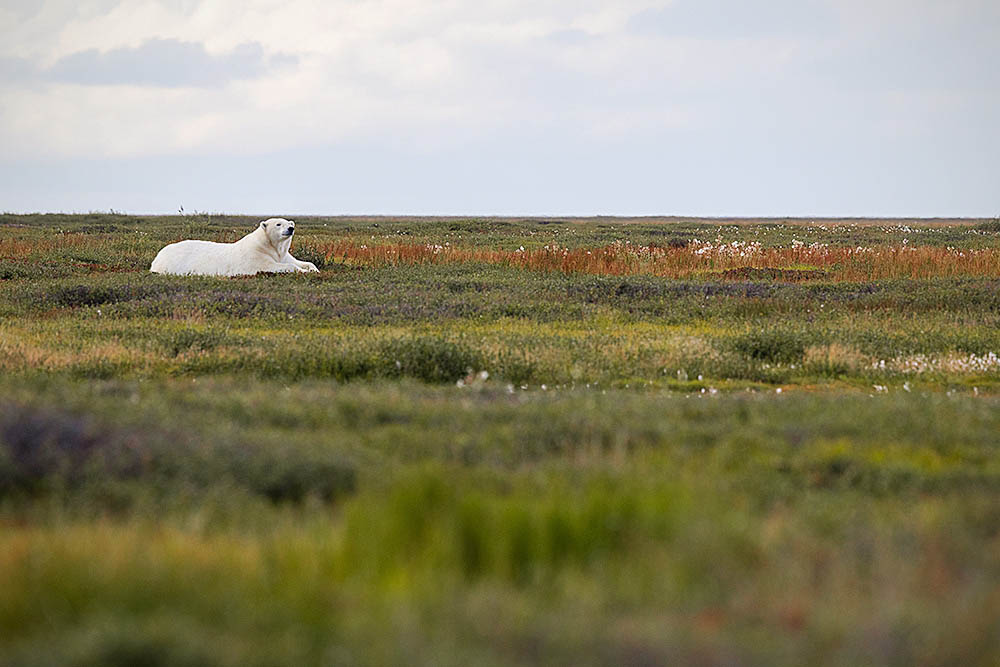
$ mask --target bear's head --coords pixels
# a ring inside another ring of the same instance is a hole
[[[289,242],[294,232],[295,226],[295,222],[281,218],[270,218],[260,223],[260,227],[265,233],[271,245],[278,247],[283,242]]]

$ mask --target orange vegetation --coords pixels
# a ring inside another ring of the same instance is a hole
[[[327,261],[370,266],[462,262],[481,262],[544,271],[614,275],[648,274],[670,278],[710,277],[745,279],[754,275],[752,269],[779,269],[777,277],[793,280],[817,279],[851,281],[949,276],[1000,277],[1000,249],[969,250],[949,247],[897,245],[893,246],[849,247],[794,243],[788,247],[765,248],[756,243],[733,242],[728,244],[694,241],[682,247],[649,246],[620,242],[597,248],[562,248],[557,245],[547,245],[540,248],[511,250],[470,248],[433,244],[393,244],[369,245],[346,241],[303,245],[323,255]]]
[[[81,234],[59,234],[46,239],[39,239],[25,240],[14,238],[0,238],[0,258],[7,259],[20,259],[35,253],[49,252],[57,249],[66,248],[96,247],[100,245],[100,240]]]

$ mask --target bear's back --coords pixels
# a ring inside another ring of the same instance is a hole
[[[198,240],[186,240],[171,244],[161,249],[151,264],[150,271],[158,273],[189,275],[231,275],[232,268],[230,255],[233,244]]]

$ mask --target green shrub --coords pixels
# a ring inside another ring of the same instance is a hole
[[[436,337],[413,337],[385,341],[377,346],[375,356],[380,362],[381,372],[390,377],[411,377],[434,383],[453,382],[484,367],[483,355],[463,344]]]
[[[274,502],[300,502],[311,496],[327,502],[354,492],[356,487],[356,470],[348,462],[328,457],[309,456],[291,450],[280,457],[261,453],[247,478],[242,480],[254,491]]]
[[[213,329],[205,329],[186,328],[177,330],[167,330],[160,336],[160,342],[163,347],[170,355],[175,357],[184,352],[191,351],[205,351],[214,349],[225,342],[226,338],[225,334]]]
[[[735,351],[744,356],[755,360],[778,363],[796,363],[801,362],[809,341],[808,337],[801,332],[781,329],[765,329],[742,334],[732,339],[732,346]]]
[[[148,425],[140,433],[128,428],[112,428],[74,412],[52,407],[24,406],[0,403],[0,497],[32,497],[56,491],[78,492],[115,500],[114,505],[125,505],[150,491],[168,496],[203,491],[228,484],[274,502],[299,502],[311,496],[328,502],[354,491],[356,482],[355,467],[335,450],[316,446],[309,441],[291,443],[281,448],[217,437],[206,441],[194,435],[183,435]]]
[[[294,250],[294,257],[299,260],[312,263],[321,271],[325,269],[327,265],[326,256],[311,246],[307,245],[299,245]]]
[[[992,232],[1000,232],[1000,217],[978,224],[974,228],[979,231]]]

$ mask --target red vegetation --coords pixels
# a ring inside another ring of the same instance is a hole
[[[706,277],[741,280],[756,278],[792,281],[813,280],[861,281],[894,278],[923,278],[945,276],[1000,277],[1000,249],[975,250],[908,245],[861,247],[834,247],[824,244],[794,244],[790,247],[765,248],[755,243],[718,244],[694,242],[682,247],[639,246],[620,242],[597,248],[563,248],[550,244],[541,248],[508,250],[454,247],[448,244],[398,244],[369,245],[346,241],[305,245],[325,257],[327,262],[372,266],[464,262],[480,262],[543,271],[613,275],[649,274],[671,278]]]

